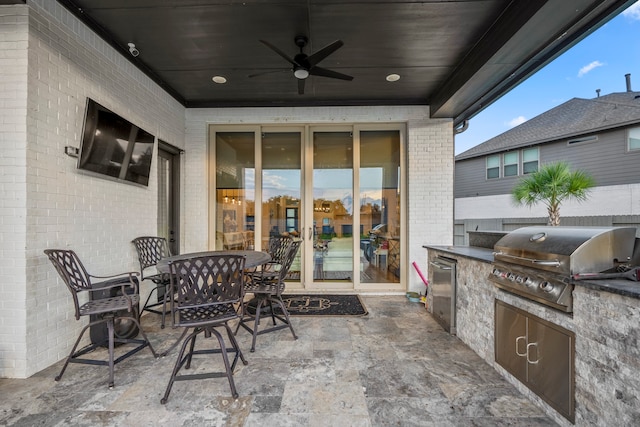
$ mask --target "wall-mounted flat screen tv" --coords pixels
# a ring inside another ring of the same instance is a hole
[[[82,139],[77,167],[84,170],[137,184],[148,186],[150,172],[155,138],[154,136],[94,101],[88,98]]]

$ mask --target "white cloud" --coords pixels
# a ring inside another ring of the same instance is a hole
[[[638,1],[622,12],[622,15],[630,19],[635,20],[640,20],[640,1]]]
[[[589,72],[598,67],[604,66],[604,64],[599,61],[596,60],[585,66],[580,69],[578,73],[578,77],[581,77],[585,75]]]
[[[527,120],[524,116],[520,116],[513,118],[513,119],[506,123],[509,127],[515,127],[523,123]]]

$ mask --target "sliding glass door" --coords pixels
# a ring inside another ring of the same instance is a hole
[[[324,282],[318,287],[329,287],[328,282],[334,282],[333,288],[353,288],[353,260],[354,254],[353,237],[353,137],[350,131],[312,130],[309,162],[311,173],[308,188],[312,197],[311,203],[314,208],[308,214],[311,219],[312,238],[310,251],[313,255],[313,270],[308,273],[314,282]]]
[[[402,289],[401,281],[404,265],[402,261],[404,252],[401,230],[404,212],[402,199],[402,129],[401,125],[307,126],[280,127],[268,126],[211,128],[211,148],[210,235],[211,247],[217,249],[265,249],[271,236],[290,235],[304,241],[288,277],[289,289],[330,290],[370,289],[375,290]]]

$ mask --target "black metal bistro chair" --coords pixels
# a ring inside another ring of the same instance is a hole
[[[165,328],[165,320],[167,309],[167,301],[171,295],[169,291],[170,279],[168,274],[159,273],[156,269],[157,263],[163,258],[171,256],[169,248],[166,239],[161,237],[146,236],[135,238],[132,242],[136,249],[140,266],[141,281],[150,280],[156,285],[150,292],[143,306],[142,311],[148,311],[153,313],[162,315],[161,328]],[[152,301],[151,298],[155,291],[156,297],[156,301]],[[162,311],[155,308],[162,305]]]
[[[139,301],[137,272],[124,273],[110,276],[95,276],[88,273],[75,252],[71,250],[57,249],[48,249],[44,251],[73,296],[76,320],[80,320],[81,316],[90,316],[90,322],[83,328],[63,366],[59,375],[55,377],[56,382],[60,380],[69,363],[78,363],[109,366],[109,388],[114,387],[114,365],[129,357],[148,346],[154,357],[158,357],[139,323],[137,308]],[[101,324],[106,324],[108,332],[104,342],[95,342],[77,351],[76,350],[87,328],[95,328]],[[118,320],[125,320],[136,325],[143,339],[125,338],[117,336],[114,325]],[[90,297],[88,301],[81,304],[79,295],[85,292],[89,294],[93,292],[103,293],[110,289],[118,289],[114,296],[96,299]],[[108,346],[108,361],[81,357],[97,348]],[[116,359],[114,355],[114,348],[116,344],[135,344],[135,347],[131,349]],[[102,282],[95,283],[91,279],[110,279]]]
[[[174,327],[181,327],[185,328],[178,342],[183,342],[161,404],[166,403],[175,381],[222,377],[227,376],[233,398],[238,397],[233,377],[233,372],[239,358],[246,365],[246,361],[227,322],[239,318],[236,307],[241,301],[244,282],[244,272],[245,256],[231,254],[203,256],[174,261],[170,263],[172,289],[176,291],[176,298],[170,300],[171,312],[175,314]],[[194,355],[207,354],[221,353],[226,371],[186,374],[178,375],[182,368],[189,369]],[[203,333],[206,339],[215,336],[219,347],[210,349],[196,349],[196,337]],[[216,328],[225,328],[231,346],[226,345],[222,335]],[[228,353],[235,353],[232,363],[229,362]]]
[[[245,294],[253,294],[255,299],[243,302],[243,314],[236,328],[236,334],[241,326],[253,335],[252,341],[251,352],[255,351],[256,338],[259,335],[289,327],[294,339],[298,339],[291,324],[289,314],[282,299],[282,294],[285,288],[285,279],[298,251],[301,241],[286,237],[275,237],[270,240],[269,247],[271,252],[272,260],[257,271],[249,273],[244,288]],[[273,325],[260,330],[260,319],[263,309],[271,316]],[[278,313],[274,308],[274,303],[280,309]],[[248,305],[255,306],[255,314],[250,314],[254,309]]]

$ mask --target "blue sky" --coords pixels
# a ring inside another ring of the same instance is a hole
[[[468,130],[455,136],[455,155],[459,154],[536,116],[573,98],[593,98],[597,96],[596,89],[601,89],[600,95],[626,91],[625,74],[631,74],[631,86],[633,91],[640,91],[640,0],[591,34],[470,120]]]

